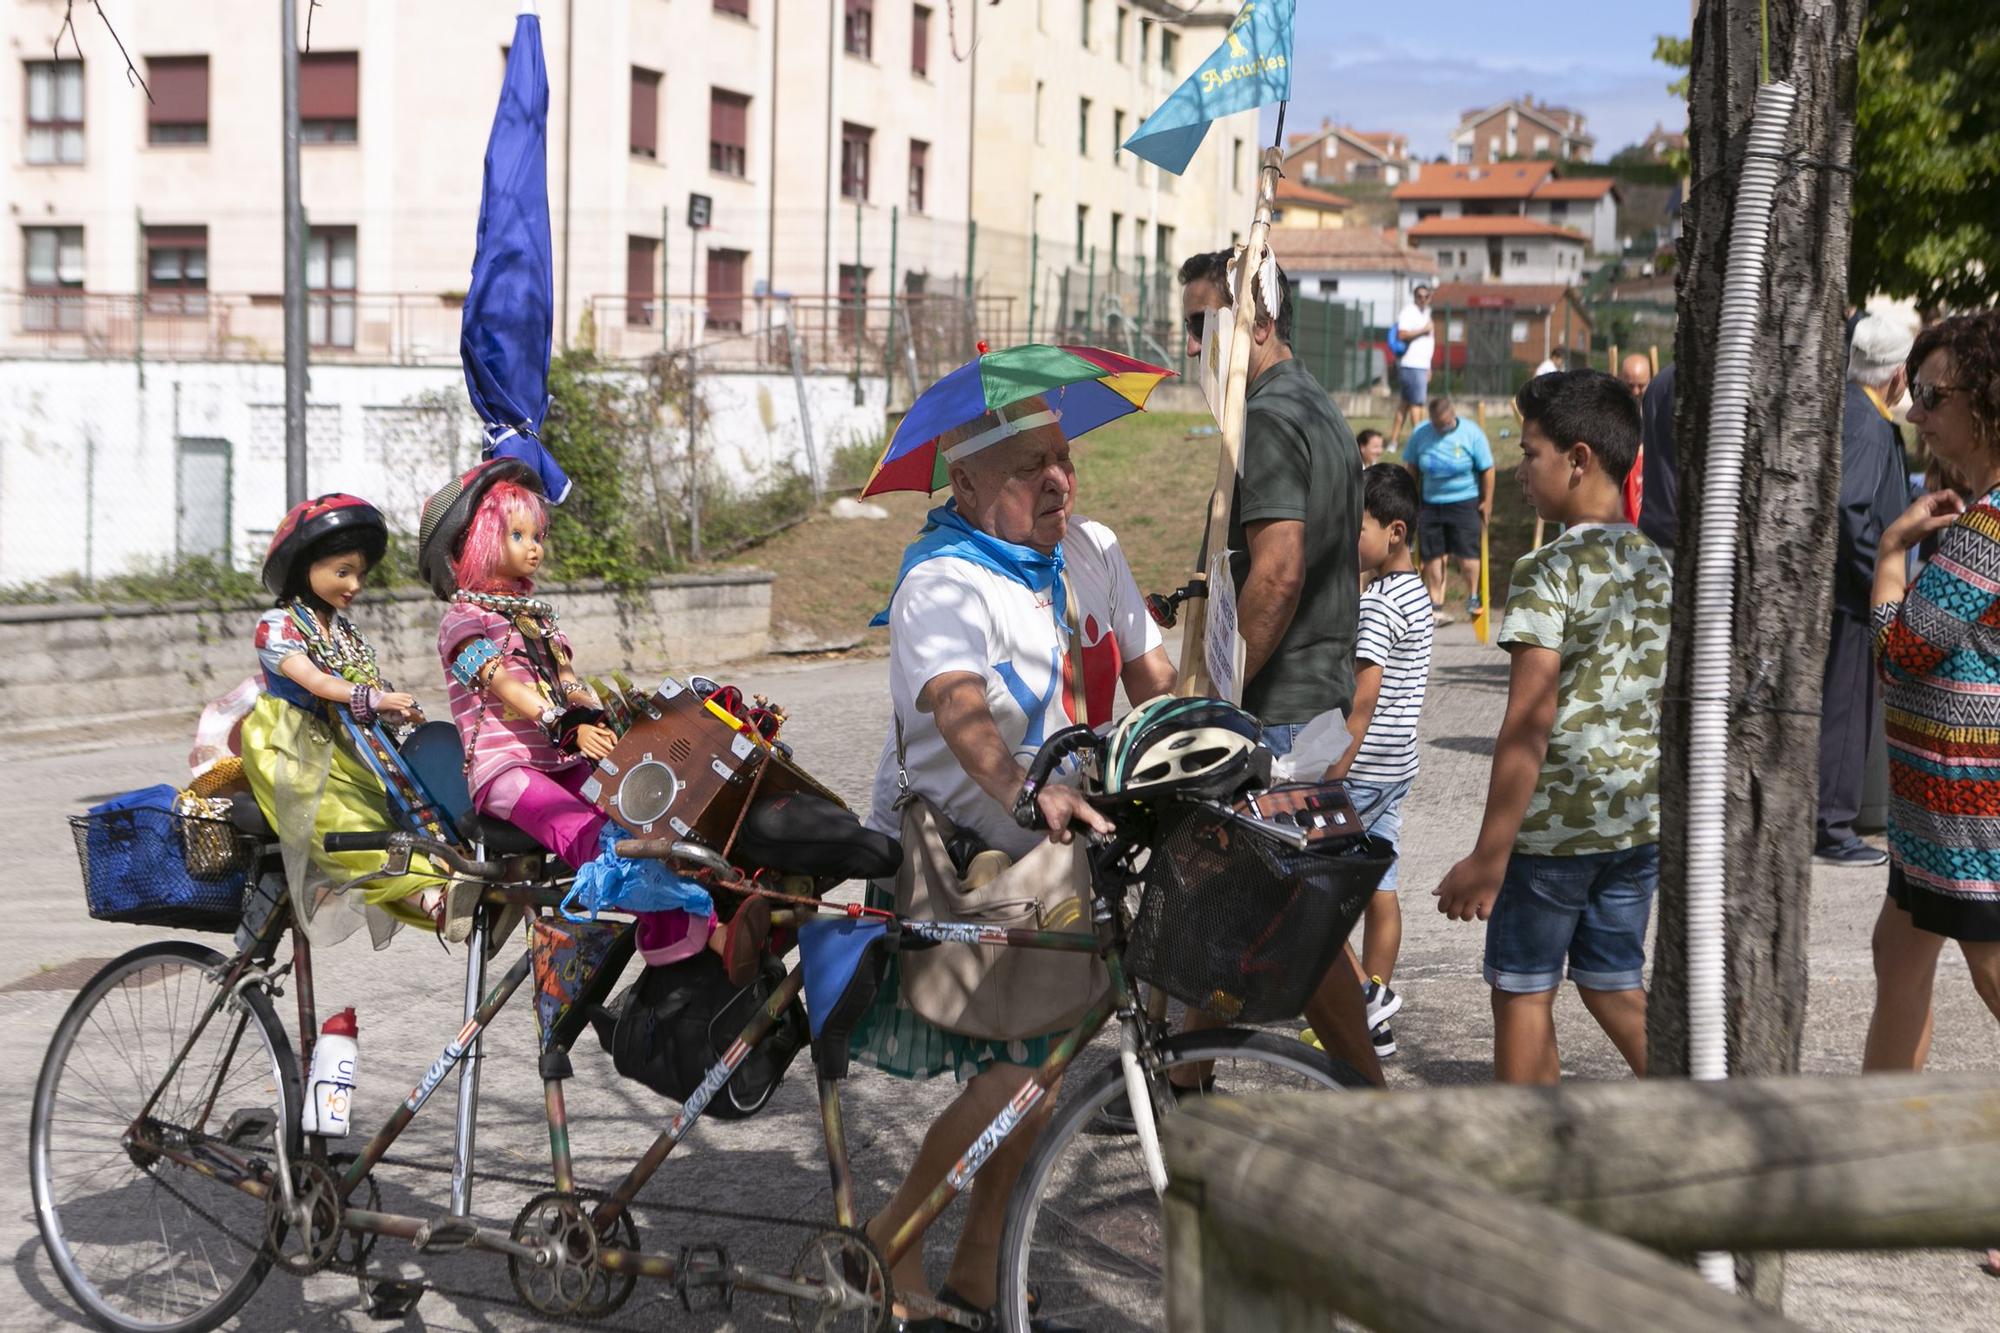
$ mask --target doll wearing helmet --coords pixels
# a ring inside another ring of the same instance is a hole
[[[387,525],[373,505],[352,495],[332,494],[298,504],[281,520],[267,553],[262,579],[277,603],[259,619],[254,636],[263,689],[241,727],[244,775],[265,817],[279,836],[292,902],[311,942],[330,945],[366,923],[376,947],[383,947],[401,922],[431,925],[444,898],[443,879],[419,859],[409,874],[385,877],[383,852],[328,853],[322,845],[324,833],[402,828],[393,814],[379,763],[395,761],[379,723],[422,719],[414,699],[384,681],[373,649],[346,614],[387,545]]]
[[[616,744],[597,700],[574,672],[571,648],[553,606],[532,596],[546,538],[547,515],[534,472],[514,459],[494,459],[477,466],[426,503],[418,560],[436,595],[448,602],[437,640],[453,715],[464,745],[467,781],[475,809],[484,817],[508,821],[574,868],[630,866],[610,848],[623,832],[578,792],[594,767]],[[751,977],[768,930],[769,902],[751,898],[723,931],[702,891],[690,884],[689,911],[641,912],[638,946],[655,965],[693,956],[705,947],[723,957],[733,981]]]

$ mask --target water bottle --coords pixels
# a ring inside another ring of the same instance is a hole
[[[350,1133],[352,1102],[358,1065],[358,1028],[355,1008],[349,1007],[329,1018],[323,1026],[313,1055],[301,1125],[302,1132],[327,1137],[344,1137]]]

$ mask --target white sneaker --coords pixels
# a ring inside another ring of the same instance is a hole
[[[1372,1028],[1370,1035],[1371,1043],[1378,1060],[1390,1058],[1397,1054],[1398,1047],[1391,1028],[1387,1023],[1382,1023]]]
[[[1372,978],[1363,989],[1367,1007],[1367,1022],[1371,1030],[1385,1024],[1399,1012],[1403,1002],[1402,997],[1378,978]]]

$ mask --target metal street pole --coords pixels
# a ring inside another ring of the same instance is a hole
[[[284,229],[283,248],[284,409],[287,507],[298,504],[308,496],[306,435],[307,341],[305,294],[303,288],[306,236],[300,193],[300,156],[299,58],[295,0],[281,0]]]
[[[661,211],[660,278],[660,289],[658,299],[658,321],[660,326],[661,352],[665,354],[669,347],[668,295],[670,239],[668,206],[663,205]]]

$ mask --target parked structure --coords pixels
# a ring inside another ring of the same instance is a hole
[[[1564,161],[1592,161],[1596,139],[1588,133],[1583,113],[1536,100],[1530,93],[1495,105],[1465,110],[1452,137],[1454,162],[1465,164],[1489,164],[1512,158],[1543,157]]]
[[[1398,208],[1398,225],[1407,233],[1426,220],[1512,215],[1580,233],[1592,254],[1616,254],[1620,249],[1618,226],[1619,197],[1614,180],[1600,177],[1563,177],[1555,163],[1534,161],[1473,165],[1435,165],[1424,167],[1417,178],[1391,191]]]
[[[1288,135],[1285,171],[1288,179],[1310,183],[1322,180],[1340,182],[1380,182],[1393,186],[1412,176],[1407,136],[1393,131],[1359,131],[1324,120],[1319,131]]]

